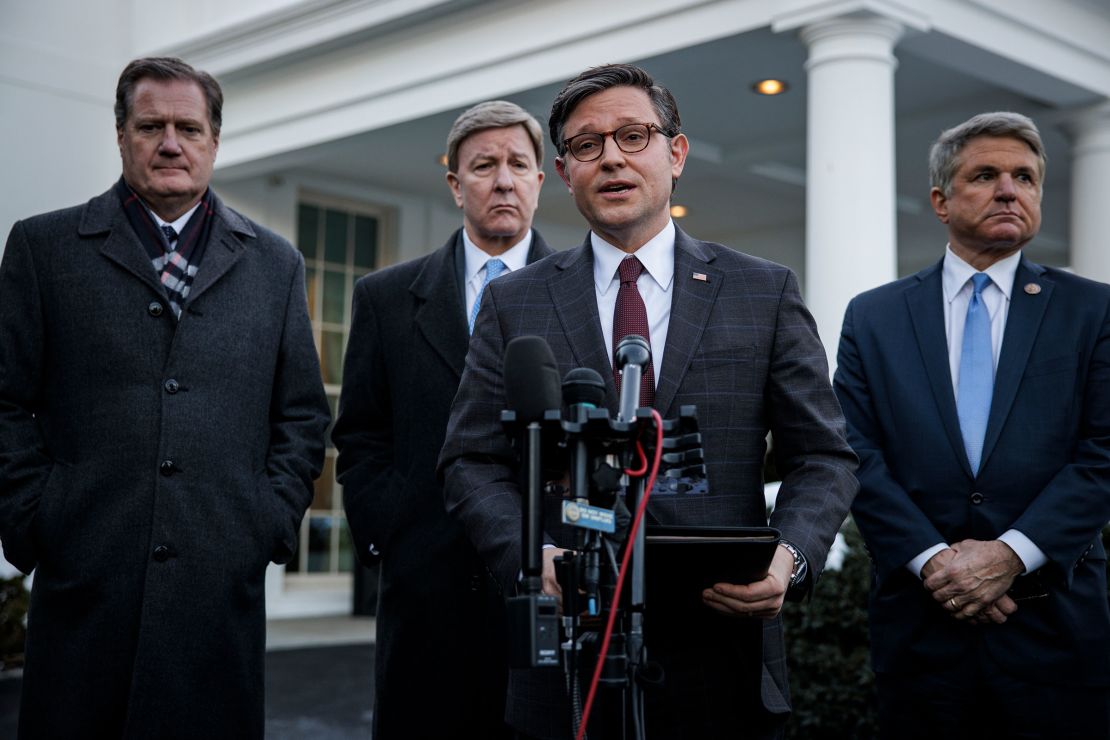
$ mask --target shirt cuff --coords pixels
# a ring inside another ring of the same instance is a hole
[[[1010,529],[999,536],[998,540],[1008,545],[1024,564],[1026,574],[1031,573],[1040,568],[1047,562],[1047,558],[1042,550],[1038,547],[1023,533],[1014,529]]]
[[[947,543],[939,543],[927,549],[910,561],[906,566],[915,577],[921,578],[921,571],[924,566],[934,555],[943,550],[948,548]]]

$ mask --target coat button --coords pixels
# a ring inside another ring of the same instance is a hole
[[[172,460],[167,459],[162,462],[159,467],[160,473],[164,476],[171,476],[176,471],[176,467]]]
[[[170,556],[170,549],[164,545],[160,545],[154,548],[153,555],[154,560],[158,562],[165,562]]]
[[[165,391],[170,394],[174,394],[177,393],[180,387],[178,382],[174,379],[169,379],[165,381],[164,386]]]
[[[147,310],[149,314],[154,317],[158,317],[162,314],[164,309],[161,303],[157,301],[153,301],[148,304]]]
[[[981,504],[984,500],[985,497],[979,492],[975,492],[970,496],[970,500],[972,504],[977,505]]]

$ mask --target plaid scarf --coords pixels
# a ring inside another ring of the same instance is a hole
[[[176,246],[172,246],[140,198],[121,177],[116,187],[123,209],[133,229],[149,255],[153,268],[158,275],[174,314],[178,319],[204,254],[210,236],[214,209],[214,196],[211,189],[207,189],[197,209],[182,230],[176,241]]]

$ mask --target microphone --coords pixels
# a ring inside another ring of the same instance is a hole
[[[562,396],[570,409],[572,420],[578,420],[579,409],[586,410],[599,407],[603,403],[606,389],[605,382],[600,374],[591,368],[577,368],[572,370],[564,377],[562,385]]]
[[[518,421],[524,424],[541,421],[546,410],[562,408],[562,395],[556,361],[548,344],[543,338],[536,336],[520,336],[509,341],[505,351],[503,375],[507,405],[516,412]]]
[[[558,628],[557,603],[554,597],[542,594],[542,521],[541,498],[543,473],[542,466],[542,423],[546,410],[562,411],[562,396],[556,361],[548,344],[542,337],[522,336],[510,340],[506,347],[503,368],[503,380],[507,405],[516,413],[517,424],[526,425],[523,438],[526,485],[521,517],[522,593],[507,599],[506,604],[510,635],[509,658],[513,668],[558,667]]]
[[[629,422],[634,420],[636,408],[639,404],[641,382],[643,373],[651,358],[650,346],[647,340],[640,335],[630,334],[621,339],[614,352],[614,365],[621,374],[622,380],[618,411],[619,420]]]
[[[604,400],[606,390],[605,383],[600,374],[590,368],[577,368],[572,370],[565,376],[562,387],[564,399],[568,402],[571,422],[582,425],[587,423],[589,410],[597,408]],[[581,504],[585,504],[588,498],[589,476],[588,464],[589,460],[588,449],[584,434],[580,432],[567,439],[570,456],[570,485],[574,498]]]

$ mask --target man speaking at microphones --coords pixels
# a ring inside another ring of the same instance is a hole
[[[762,482],[766,435],[770,430],[783,482],[770,522],[783,536],[766,578],[747,585],[720,583],[702,592],[703,607],[652,647],[667,674],[666,686],[648,702],[646,719],[649,737],[780,737],[789,705],[780,612],[785,597],[804,597],[821,571],[829,547],[857,489],[853,474],[856,460],[845,440],[843,417],[829,383],[825,353],[790,269],[685,235],[669,218],[670,196],[681,175],[689,148],[673,95],[641,69],[628,65],[610,65],[587,70],[563,87],[552,107],[548,128],[558,153],[556,168],[591,230],[583,245],[516,272],[491,285],[482,304],[440,460],[448,509],[460,522],[508,597],[515,592],[521,571],[521,500],[515,460],[497,415],[506,406],[502,364],[506,344],[516,337],[535,334],[550,344],[561,376],[576,368],[592,368],[606,380],[604,403],[616,417],[620,392],[614,362],[617,345],[630,334],[647,340],[651,358],[642,371],[639,404],[672,419],[683,405],[696,405],[707,466],[709,492],[653,494],[648,516],[662,524],[758,526],[767,524]],[[564,738],[571,734],[560,672],[527,669],[511,675],[507,712],[508,723],[525,737]],[[544,550],[544,591],[558,596],[552,564],[557,548]],[[544,535],[550,545],[571,545],[552,525]]]

